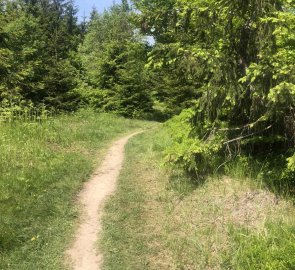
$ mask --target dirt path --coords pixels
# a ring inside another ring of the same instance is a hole
[[[77,270],[99,270],[102,262],[102,254],[97,249],[96,243],[101,231],[101,221],[103,205],[107,197],[115,191],[116,187],[116,182],[121,169],[124,157],[124,148],[129,139],[142,132],[137,132],[120,139],[113,144],[109,150],[103,162],[91,179],[90,181],[86,182],[84,187],[79,196],[79,200],[83,207],[83,211],[80,225],[76,233],[74,242],[70,249],[66,253],[71,262],[72,269]]]

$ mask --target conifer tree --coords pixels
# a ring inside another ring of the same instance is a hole
[[[48,0],[29,0],[25,1],[17,0],[11,1],[2,1],[1,24],[0,34],[1,44],[1,69],[7,76],[2,76],[1,83],[1,100],[8,105],[12,103],[20,103],[36,105],[44,104],[48,106],[60,109],[72,109],[76,104],[77,96],[72,93],[76,85],[76,75],[77,71],[74,66],[76,61],[74,55],[81,38],[76,16],[75,15],[76,11],[72,1],[68,2],[63,0],[54,1]]]
[[[93,10],[88,30],[83,44],[80,49],[80,54],[86,73],[88,83],[94,90],[82,93],[91,105],[105,111],[111,111],[119,113],[126,116],[137,117],[150,111],[152,107],[150,92],[147,88],[146,75],[144,68],[147,57],[147,46],[136,33],[136,29],[131,23],[131,11],[127,1],[123,1],[121,5],[115,5],[101,15]]]

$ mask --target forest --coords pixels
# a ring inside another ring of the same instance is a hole
[[[78,211],[71,203],[84,182],[91,174],[101,156],[110,142],[129,131],[144,129],[149,130],[127,145],[126,160],[116,196],[106,203],[102,249],[105,257],[105,269],[249,269],[282,270],[295,268],[295,66],[295,0],[122,0],[103,12],[93,9],[88,19],[79,20],[75,0],[0,0],[0,265],[0,269],[31,269],[35,262],[38,269],[62,269],[62,252],[73,230]],[[233,205],[247,207],[249,201],[258,203],[246,213],[254,220],[248,224],[245,218],[227,221],[227,212],[232,211],[241,217],[241,213],[222,205],[230,201]],[[167,221],[158,225],[150,218],[151,226],[160,227],[158,236],[153,235],[154,230],[144,227],[147,215]],[[208,230],[202,228],[196,232],[188,225],[194,213]],[[167,251],[158,261],[157,243],[139,247],[137,243],[154,243],[159,236],[158,248]],[[207,220],[210,216],[218,220],[220,214],[227,223],[214,226]],[[153,214],[147,214],[144,205],[152,201]],[[144,179],[141,187],[135,180],[137,175]],[[124,213],[126,205],[135,211]],[[204,213],[195,212],[197,207],[204,208]],[[141,228],[146,234],[136,234]],[[114,231],[114,225],[123,231]],[[222,203],[216,198],[226,198]],[[130,240],[123,237],[130,234]],[[124,214],[129,221],[126,225]]]

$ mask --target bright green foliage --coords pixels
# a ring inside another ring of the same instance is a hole
[[[277,198],[271,193],[260,189],[252,180],[240,179],[237,175],[233,177],[211,178],[201,184],[182,174],[180,170],[170,171],[159,165],[162,159],[162,152],[172,141],[165,127],[139,135],[126,146],[126,160],[120,175],[117,193],[106,203],[103,226],[103,236],[100,242],[103,252],[105,269],[131,269],[160,270],[181,269],[202,270],[209,269],[232,270],[293,270],[295,263],[295,218],[294,206],[290,201]],[[249,164],[245,159],[239,163],[238,169],[244,168],[250,175],[254,167],[249,168]],[[184,115],[180,120],[185,129]],[[186,112],[188,118],[192,112]]]
[[[211,1],[198,0],[190,1],[179,0],[163,1],[146,1],[136,0],[136,4],[141,13],[137,19],[144,32],[154,36],[156,43],[149,59],[148,68],[153,70],[167,87],[158,92],[161,101],[178,113],[175,103],[182,107],[193,106],[194,115],[188,118],[185,114],[173,121],[172,135],[177,143],[170,153],[174,162],[183,163],[185,167],[203,171],[200,160],[215,159],[213,154],[218,152],[220,157],[234,157],[242,151],[252,154],[264,154],[294,147],[294,93],[295,75],[294,2],[274,0],[260,1],[255,0],[239,1],[229,1],[225,0]],[[188,119],[187,127],[182,130],[182,118]],[[178,130],[183,134],[179,143]],[[181,121],[177,128],[176,121]],[[188,96],[186,89],[190,89]],[[173,73],[177,75],[173,79]]]
[[[88,85],[88,90],[84,91],[81,88],[81,93],[87,103],[104,111],[112,111],[126,116],[137,117],[147,112],[151,111],[152,105],[149,92],[148,93],[147,77],[144,68],[147,52],[147,46],[136,32],[135,27],[130,23],[131,13],[127,4],[122,3],[122,5],[115,5],[109,10],[100,15],[94,12],[92,16],[84,42],[80,49],[80,53]]]
[[[292,170],[290,171],[295,171],[295,153],[293,156],[287,159],[288,163],[288,169]]]
[[[188,31],[187,26],[187,20],[182,27],[178,16],[182,14],[176,5],[176,1],[134,1],[138,8],[144,15],[137,15],[137,22],[145,33],[155,38],[155,44],[153,49],[149,56],[148,62],[146,66],[152,73],[154,95],[158,100],[168,115],[174,115],[180,113],[182,109],[192,107],[195,103],[196,99],[200,97],[200,93],[199,88],[204,79],[204,66],[200,66],[196,65],[195,59],[191,52],[192,46],[192,42],[195,38]]]
[[[212,171],[216,165],[216,155],[220,152],[221,148],[220,140],[223,139],[213,136],[206,141],[205,142],[198,138],[198,133],[194,132],[191,127],[194,121],[195,113],[191,108],[182,112],[179,116],[175,117],[166,124],[168,128],[169,133],[173,134],[173,144],[166,150],[167,154],[166,161],[170,163],[176,164],[187,171],[201,176]]]
[[[72,109],[75,104],[76,96],[71,93],[75,87],[76,83],[75,77],[77,72],[74,66],[74,62],[73,53],[76,49],[79,41],[79,30],[76,22],[75,11],[71,2],[60,1],[15,1],[3,1],[1,15],[1,33],[0,52],[1,62],[0,97],[1,107],[6,107],[13,108],[17,106],[21,108],[32,104],[36,106],[43,104],[60,109]]]
[[[25,99],[34,92],[38,92],[44,88],[43,83],[38,80],[37,75],[39,71],[41,63],[41,59],[38,59],[42,44],[36,40],[41,36],[41,31],[38,26],[39,20],[30,15],[25,13],[22,9],[15,8],[15,3],[9,3],[5,14],[10,20],[4,25],[3,30],[6,34],[5,47],[7,63],[7,67],[5,79],[1,82],[1,101],[4,106],[6,102],[10,106],[14,103],[18,103],[23,99]]]

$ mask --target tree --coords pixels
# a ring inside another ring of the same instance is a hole
[[[181,124],[174,127],[180,129],[178,134],[175,130],[175,148],[171,159],[182,164],[187,168],[198,170],[198,166],[202,167],[202,160],[209,164],[217,155],[226,153],[230,156],[242,149],[253,154],[277,151],[294,147],[293,135],[294,131],[294,91],[294,1],[269,0],[265,1],[250,0],[244,1],[229,1],[225,0],[211,1],[198,0],[190,1],[180,0],[160,1],[148,0],[150,1],[136,0],[135,4],[139,11],[137,21],[144,33],[155,36],[156,43],[149,59],[149,66],[166,87],[164,92],[158,94],[171,109],[171,97],[176,96],[171,85],[176,85],[182,94],[188,86],[191,94],[182,96],[181,107],[192,105],[192,109],[177,120],[188,126],[181,131]],[[173,72],[179,76],[173,79]]]
[[[115,5],[101,15],[96,12],[92,13],[91,19],[87,33],[83,44],[80,49],[80,54],[87,79],[87,83],[91,86],[93,90],[89,92],[83,91],[82,94],[91,105],[104,111],[113,111],[121,114],[127,116],[135,117],[147,112],[151,111],[152,105],[149,92],[148,92],[144,67],[147,55],[147,46],[136,33],[136,28],[130,23],[131,13],[127,2],[122,2],[122,5]]]
[[[80,34],[75,15],[75,9],[72,2],[43,0],[35,1],[14,1],[2,1],[3,10],[0,19],[4,21],[1,25],[1,61],[1,73],[6,74],[1,81],[1,99],[8,107],[12,104],[31,104],[37,106],[41,104],[60,109],[72,109],[72,106],[76,106],[76,102],[72,103],[78,98],[73,92],[76,85],[76,76],[75,59],[74,55],[80,40]]]

